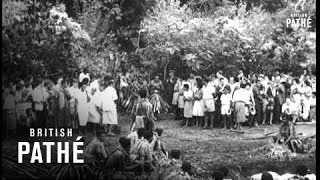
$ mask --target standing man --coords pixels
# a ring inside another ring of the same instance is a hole
[[[49,83],[44,81],[43,79],[39,78],[37,82],[34,84],[36,84],[36,88],[34,89],[32,93],[33,105],[34,110],[36,114],[36,126],[39,127],[45,128],[46,127],[47,119],[47,101],[49,97],[49,94],[47,88],[49,85]]]
[[[250,99],[249,92],[244,88],[246,88],[246,84],[242,83],[240,85],[240,89],[236,90],[235,91],[232,100],[232,106],[234,110],[234,114],[235,126],[234,128],[238,130],[242,130],[242,128],[241,124],[247,120],[245,112],[246,105],[250,103],[249,100]]]
[[[285,89],[284,85],[280,83],[281,78],[279,77],[281,76],[276,76],[275,81],[275,92],[276,90],[275,97],[274,118],[274,122],[280,123],[280,117],[282,105],[285,103],[286,96],[285,98]]]
[[[77,111],[76,98],[77,93],[79,90],[78,79],[75,78],[71,80],[71,82],[72,86],[68,88],[68,92],[70,93],[69,105],[70,109],[69,113],[70,113],[71,126],[74,130],[77,129],[79,124],[78,123],[76,117]]]
[[[215,101],[214,97],[215,93],[215,86],[214,88],[213,84],[209,84],[209,79],[206,79],[205,77],[204,81],[203,94],[202,99],[203,97],[204,108],[205,116],[204,120],[205,122],[204,129],[208,127],[210,121],[210,126],[212,130],[214,124],[215,106]]]
[[[154,130],[156,118],[154,116],[153,109],[152,111],[153,106],[152,105],[147,98],[147,92],[145,89],[141,89],[138,93],[139,93],[140,99],[137,104],[133,107],[133,121],[130,129],[131,131],[132,132],[140,128],[144,128],[151,131]]]
[[[67,115],[71,114],[69,112],[69,99],[71,99],[70,93],[68,91],[68,83],[66,79],[63,79],[58,90],[58,103],[59,107],[58,112],[58,127],[62,127],[64,128],[69,127],[71,126],[70,117]]]
[[[175,73],[174,75],[175,71],[174,70],[170,70],[169,73],[169,77],[170,78],[166,79],[165,86],[165,99],[169,105],[170,103],[171,105],[170,110],[169,110],[172,114],[174,111],[174,109],[172,104],[171,103],[173,99],[174,89],[174,87],[176,82]]]
[[[256,83],[253,84],[252,88],[253,96],[255,101],[255,105],[256,113],[253,124],[251,125],[257,126],[262,123],[263,115],[263,94],[261,94],[260,90],[264,88],[263,87],[259,78]]]

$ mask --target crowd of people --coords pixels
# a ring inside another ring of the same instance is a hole
[[[192,126],[207,128],[220,128],[241,130],[243,125],[256,126],[290,121],[294,124],[300,121],[306,121],[315,122],[316,118],[315,108],[316,104],[316,77],[305,71],[300,77],[296,77],[276,71],[273,75],[269,76],[261,74],[252,74],[245,76],[241,70],[236,77],[226,77],[221,70],[214,74],[198,76],[191,74],[187,77],[176,75],[174,70],[169,71],[169,76],[163,83],[157,75],[151,80],[147,72],[143,70],[133,73],[129,71],[119,71],[115,74],[109,73],[105,75],[90,74],[85,67],[78,77],[58,77],[55,83],[51,79],[35,78],[29,76],[25,78],[11,78],[3,79],[2,100],[5,119],[2,125],[10,135],[20,132],[19,128],[37,127],[41,128],[50,127],[71,128],[83,134],[90,130],[94,133],[95,137],[84,150],[86,156],[92,158],[96,151],[101,151],[103,156],[106,160],[108,166],[116,172],[122,171],[131,172],[158,172],[150,176],[156,179],[163,179],[165,175],[167,179],[174,179],[178,176],[189,180],[192,173],[190,163],[179,161],[180,151],[173,150],[169,153],[161,142],[161,135],[164,130],[156,126],[156,121],[160,120],[159,113],[170,113],[175,115],[175,120],[181,120],[183,127]],[[113,152],[108,154],[103,147],[100,128],[108,136],[114,136],[118,125],[118,113],[121,109],[131,113],[132,117],[129,136],[119,138],[119,147]],[[161,175],[159,168],[172,167],[170,171]]]
[[[163,83],[157,74],[151,81],[148,72],[144,70],[133,73],[129,71],[120,71],[116,74],[110,74],[106,76],[96,75],[90,75],[86,69],[77,77],[59,77],[54,84],[53,80],[39,78],[35,79],[31,76],[24,78],[8,78],[3,80],[3,109],[6,115],[6,126],[8,130],[15,131],[17,124],[23,124],[29,127],[34,126],[44,127],[48,126],[61,127],[83,128],[89,122],[96,124],[103,124],[106,130],[112,134],[113,125],[117,125],[117,111],[124,109],[132,114],[136,105],[140,101],[139,90],[143,89],[147,92],[146,99],[151,103],[155,121],[159,118],[158,114],[166,112],[175,113],[175,120],[183,120],[183,126],[189,126],[194,125],[199,127],[210,128],[219,127],[241,129],[243,124],[258,126],[262,124],[270,124],[279,123],[284,119],[289,119],[294,123],[301,121],[307,121],[316,122],[316,77],[306,71],[299,77],[292,77],[290,73],[286,74],[277,71],[271,76],[260,74],[252,74],[245,76],[241,70],[236,77],[226,77],[220,70],[216,74],[197,76],[191,73],[189,77],[176,76],[174,71],[169,71],[169,76]]]
[[[155,86],[157,90],[159,100],[148,94],[153,105],[154,109],[157,113],[168,111],[175,114],[175,120],[183,120],[183,125],[186,126],[194,125],[199,127],[208,128],[219,127],[241,129],[243,124],[251,126],[258,126],[262,124],[270,124],[279,123],[284,119],[288,119],[294,123],[301,121],[315,122],[316,118],[315,108],[316,106],[316,76],[309,74],[306,70],[298,77],[293,77],[290,72],[287,74],[277,71],[272,75],[267,76],[262,74],[252,74],[245,76],[241,70],[236,77],[225,77],[221,70],[215,74],[199,76],[192,74],[188,77],[176,76],[174,71],[170,71],[169,76],[163,84],[157,75],[149,84],[143,75],[136,77],[137,81],[133,81],[129,73],[121,74],[120,78],[119,89],[122,104],[130,113],[136,103],[138,98],[132,91],[137,92],[140,88],[152,93]],[[163,103],[161,96],[165,98]],[[167,104],[170,105],[169,109]]]

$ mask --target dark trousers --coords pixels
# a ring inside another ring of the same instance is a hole
[[[181,119],[180,116],[180,108],[179,110],[178,105],[172,105],[175,115],[175,120],[177,120]]]
[[[221,108],[221,104],[220,100],[218,100],[214,103],[216,103],[215,106],[215,111],[216,109],[215,114],[215,118],[214,118],[215,120],[213,125],[216,126],[220,126],[222,122]]]
[[[36,127],[41,128],[45,128],[47,123],[47,110],[39,111],[36,110],[35,112],[36,116]]]
[[[182,108],[177,108],[176,115],[176,120],[179,120],[184,119],[183,115],[184,109]]]
[[[278,97],[277,96],[274,98],[274,102],[273,117],[273,122],[275,123],[279,123],[280,121],[281,110],[282,108]]]
[[[253,123],[256,123],[261,124],[263,119],[263,106],[262,102],[260,103],[261,102],[256,102],[255,104],[256,114],[254,119],[255,119]]]
[[[231,120],[230,115],[225,115],[227,114],[223,115],[220,116],[222,116],[224,128],[230,129],[231,125]]]

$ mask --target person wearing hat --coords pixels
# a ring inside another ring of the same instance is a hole
[[[118,100],[118,96],[116,91],[114,87],[114,82],[112,76],[108,75],[107,74],[104,78],[105,84],[106,82],[106,87],[101,94],[101,98],[102,102],[101,101],[103,114],[102,117],[102,123],[105,127],[105,132],[109,134],[108,135],[112,136],[116,135],[112,132],[112,129],[113,125],[118,125],[118,119],[116,103],[115,101]],[[109,126],[109,129],[107,129],[107,126]]]

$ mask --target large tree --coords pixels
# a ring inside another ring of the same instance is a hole
[[[185,63],[193,69],[201,72],[212,67],[215,69],[223,69],[234,73],[235,67],[240,68],[248,72],[269,72],[276,69],[288,70],[298,67],[315,55],[314,48],[315,39],[312,38],[312,33],[303,28],[289,29],[285,26],[285,18],[290,11],[290,7],[275,13],[268,12],[261,7],[253,7],[248,10],[246,3],[234,4],[227,4],[223,6],[218,6],[215,10],[208,14],[200,13],[191,9],[187,4],[181,5],[180,1],[174,0],[161,0],[155,6],[152,11],[148,13],[143,22],[144,37],[147,42],[147,47],[140,49],[141,55],[146,61],[155,60],[150,58],[172,53],[172,51],[176,51],[183,52]]]

